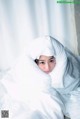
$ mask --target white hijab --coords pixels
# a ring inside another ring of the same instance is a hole
[[[58,41],[53,38],[49,36],[43,36],[45,37],[41,37],[34,40],[32,44],[30,44],[30,46],[28,50],[26,51],[30,54],[28,54],[33,60],[38,59],[40,55],[50,56],[54,56],[56,59],[56,65],[54,69],[50,74],[52,81],[52,86],[55,88],[60,88],[64,87],[63,80],[63,78],[65,70],[67,63],[67,59],[66,54],[64,48]]]

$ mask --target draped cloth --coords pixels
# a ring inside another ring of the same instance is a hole
[[[50,87],[50,77],[46,74],[45,74],[41,71],[40,71],[38,67],[35,63],[33,59],[34,58],[30,56],[28,50],[29,52],[29,47],[27,47],[26,54],[26,55],[24,54],[17,60],[15,65],[11,70],[7,72],[3,79],[0,81],[5,88],[6,92],[5,93],[3,97],[2,95],[2,104],[1,109],[5,109],[9,110],[10,115],[10,119],[41,119],[47,119],[51,118],[58,119],[63,119],[63,113],[61,107],[63,106],[62,101],[61,102],[58,98],[58,95],[55,90],[53,92],[52,89]],[[6,102],[7,99],[7,104]],[[4,89],[3,90],[4,92]]]
[[[18,102],[15,103],[19,102],[18,105],[22,106],[24,109],[24,111],[18,109],[17,117],[18,115],[20,119],[19,112],[21,115],[20,111],[25,116],[24,119],[63,119],[65,115],[71,118],[72,119],[78,119],[80,118],[79,114],[80,102],[79,104],[80,96],[79,98],[80,91],[79,87],[80,79],[80,62],[76,56],[75,56],[58,41],[50,36],[45,36],[34,39],[31,43],[29,43],[26,47],[26,49],[24,54],[17,60],[15,65],[11,70],[7,72],[3,79],[2,78],[1,82],[5,88],[6,91],[5,94],[10,96],[10,97]],[[45,49],[46,51],[49,50],[49,53],[51,49],[51,55],[52,53],[56,60],[56,65],[52,72],[49,74],[47,74],[41,70],[40,69],[34,61],[37,58],[44,53]],[[16,101],[12,101],[11,105],[12,103],[14,106],[14,102]],[[16,115],[15,118],[13,119],[16,119]],[[76,108],[73,107],[76,106]],[[13,109],[10,107],[9,107],[9,108]],[[13,115],[15,115],[14,112]],[[77,103],[78,100],[78,105]],[[4,107],[5,109],[5,104]],[[28,114],[28,118],[27,116]]]

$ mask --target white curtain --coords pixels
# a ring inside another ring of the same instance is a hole
[[[57,3],[57,0],[0,0],[0,71],[5,70],[11,67],[18,56],[23,52],[26,47],[27,42],[31,42],[31,40],[37,37],[45,35],[51,35],[51,36],[56,38],[63,44],[76,54],[78,54],[76,30],[75,26],[74,11],[74,6],[71,4],[63,4]]]

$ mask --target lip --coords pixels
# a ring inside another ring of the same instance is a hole
[[[51,72],[49,71],[45,71],[45,73],[49,74]]]

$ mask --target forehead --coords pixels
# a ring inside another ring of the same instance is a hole
[[[39,58],[39,60],[48,60],[54,58],[53,56],[49,56],[41,55]]]

